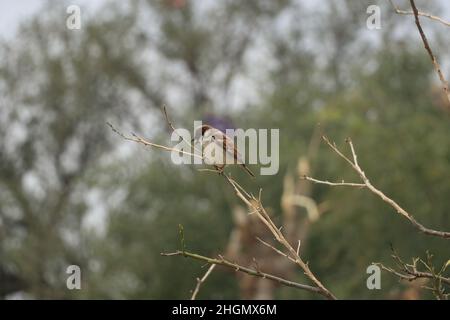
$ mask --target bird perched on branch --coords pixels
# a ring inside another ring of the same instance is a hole
[[[192,141],[196,143],[200,142],[202,147],[202,151],[205,163],[212,165],[220,172],[222,172],[225,166],[229,164],[239,164],[250,176],[255,177],[251,170],[245,165],[241,155],[237,150],[233,139],[228,136],[220,130],[208,125],[203,125],[196,128]]]

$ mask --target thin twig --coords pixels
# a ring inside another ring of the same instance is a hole
[[[432,14],[420,11],[417,12],[419,16],[422,16],[430,19],[439,22],[448,27],[450,27],[450,22],[445,21],[445,20],[438,16],[432,15]],[[393,2],[392,0],[389,0],[394,9],[394,10],[397,14],[404,15],[414,15],[414,12],[412,11],[408,11],[399,9]]]
[[[193,153],[184,151],[179,149],[162,145],[151,142],[139,136],[134,133],[131,133],[132,137],[127,136],[114,127],[111,123],[107,122],[107,124],[112,130],[114,132],[126,140],[131,141],[142,144],[146,146],[149,146],[164,150],[165,151],[176,152],[187,155],[197,157],[203,160],[203,156],[198,154]]]
[[[391,257],[396,263],[400,271],[395,270],[391,267],[387,267],[381,263],[373,263],[379,266],[384,270],[389,272],[397,276],[401,279],[411,281],[421,278],[433,279],[438,280],[447,285],[450,285],[450,278],[445,277],[441,275],[445,270],[445,263],[438,273],[436,273],[432,264],[432,256],[427,250],[427,255],[428,263],[419,258],[413,258],[412,264],[407,263],[403,261],[395,249],[391,246],[392,253]],[[429,272],[418,271],[417,262],[420,262]]]
[[[216,259],[185,251],[178,251],[170,253],[161,253],[162,256],[183,256],[206,262],[212,264],[224,266],[235,270],[241,272],[246,273],[250,275],[274,281],[283,285],[316,293],[321,293],[321,289],[319,288],[299,283],[282,278],[274,275],[244,267],[233,262],[227,260],[223,257],[219,255],[219,259]]]
[[[249,195],[247,191],[245,196],[241,191],[245,189],[229,176],[224,175],[225,179],[231,184],[234,189],[237,196],[250,208],[255,212],[257,216],[268,228],[275,237],[276,240],[287,249],[290,255],[294,259],[289,259],[297,264],[303,271],[306,276],[320,289],[320,293],[329,299],[335,300],[336,298],[319,280],[310,269],[307,263],[305,263],[294,248],[290,244],[277,226],[273,222],[259,199]],[[275,250],[276,252],[280,253],[279,251]]]
[[[166,122],[171,130],[179,136],[182,140],[184,142],[188,145],[189,145],[192,151],[193,148],[195,152],[196,151],[200,153],[198,154],[202,154],[202,151],[196,148],[195,145],[192,144],[191,141],[186,141],[183,136],[182,136],[177,132],[170,119],[168,115],[167,110],[165,105],[163,105],[162,109]]]
[[[331,186],[345,186],[363,188],[367,186],[365,184],[355,183],[347,183],[343,181],[344,182],[331,182],[324,180],[319,180],[308,176],[304,176],[300,178],[302,179],[313,182],[317,184],[323,184]]]
[[[210,172],[220,174],[221,172],[215,169],[201,168],[202,169],[197,169],[198,172]]]
[[[199,278],[197,278],[197,284],[195,288],[191,297],[191,300],[195,300],[198,293],[202,284],[203,284],[214,269],[216,265],[217,264],[211,264],[207,271],[201,279]]]
[[[361,179],[365,187],[385,202],[395,209],[395,211],[408,220],[416,229],[425,234],[440,237],[446,239],[450,239],[450,232],[441,231],[430,229],[424,226],[420,223],[408,212],[392,199],[387,196],[381,191],[372,185],[365,173],[361,168],[358,163],[357,159],[357,155],[353,144],[351,139],[347,137],[346,141],[350,148],[352,155],[353,160],[346,156],[337,148],[336,144],[331,142],[326,136],[323,136],[323,139],[327,144],[335,153],[346,161],[357,172]],[[317,183],[323,183],[324,181],[311,178],[307,180]],[[362,186],[357,185],[358,188]]]
[[[409,0],[415,17],[415,22],[423,42],[424,46],[430,57],[432,61],[434,68],[437,73],[442,84],[442,88],[446,96],[448,102],[448,106],[450,109],[450,92],[449,85],[442,72],[439,64],[429,45],[428,41],[420,23],[419,18],[419,13],[417,8],[413,0]]]
[[[396,276],[401,280],[414,281],[418,279],[427,279],[432,280],[432,286],[420,286],[425,289],[431,290],[438,300],[447,300],[450,296],[450,294],[446,294],[444,286],[450,286],[450,278],[443,276],[447,266],[447,264],[443,264],[439,271],[436,271],[432,261],[432,255],[427,250],[427,262],[417,257],[412,259],[412,264],[408,264],[402,260],[394,248],[391,243],[392,255],[391,256],[397,266],[398,270],[390,267],[387,267],[381,263],[372,263],[378,266],[382,269]],[[419,271],[417,266],[418,262],[423,265],[428,272]]]
[[[287,254],[280,250],[276,248],[272,245],[258,237],[256,237],[257,240],[274,251],[282,256],[283,256],[287,258],[293,262],[295,263],[296,262],[294,258],[291,257]]]

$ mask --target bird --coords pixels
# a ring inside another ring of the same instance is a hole
[[[205,162],[205,163],[213,165],[221,174],[226,164],[239,164],[250,176],[255,177],[253,173],[245,164],[240,153],[237,151],[234,140],[218,129],[206,124],[196,127],[195,129],[194,136],[191,142],[197,143],[200,142],[202,147],[202,152]]]

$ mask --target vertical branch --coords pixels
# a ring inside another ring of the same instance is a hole
[[[224,175],[225,179],[229,182],[234,189],[236,194],[248,207],[252,209],[252,212],[257,214],[258,218],[266,225],[275,238],[289,253],[290,259],[302,269],[304,273],[319,289],[321,294],[328,299],[335,300],[336,298],[321,282],[314,274],[309,267],[307,262],[306,264],[299,255],[296,249],[292,247],[280,230],[274,223],[263,206],[261,200],[261,194],[258,199],[253,196],[248,197],[241,192],[243,189],[237,182],[227,175]]]
[[[432,61],[434,68],[437,73],[442,84],[442,87],[447,99],[448,104],[448,108],[450,108],[450,92],[449,85],[442,72],[439,64],[429,44],[425,34],[420,23],[419,18],[419,13],[417,8],[414,2],[414,0],[410,0],[410,2],[413,12],[415,18],[415,22],[425,48]]]
[[[450,27],[450,23],[439,17],[426,12],[417,11],[418,15],[421,16],[425,17],[429,19],[434,20],[448,27]],[[414,13],[413,11],[409,11],[401,10],[394,4],[393,0],[389,0],[391,4],[394,9],[395,13],[401,15],[414,15]]]

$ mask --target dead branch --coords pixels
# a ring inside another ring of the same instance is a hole
[[[268,228],[278,242],[288,251],[291,258],[289,259],[298,265],[303,271],[306,276],[320,289],[319,293],[329,299],[337,299],[316,277],[309,267],[307,262],[305,263],[294,248],[290,244],[284,236],[279,228],[273,222],[261,202],[261,192],[258,198],[245,192],[246,194],[242,193],[243,188],[233,179],[229,176],[223,175],[228,182],[234,189],[237,196],[239,198],[249,207]],[[276,253],[280,253],[278,249]]]
[[[420,23],[419,18],[419,13],[417,8],[413,0],[409,0],[414,14],[415,20],[416,25],[422,39],[425,48],[432,61],[434,68],[437,73],[442,84],[442,88],[446,96],[448,102],[448,106],[450,109],[450,91],[448,82],[445,78],[441,70],[441,67],[432,51],[425,34]]]
[[[314,178],[307,176],[305,176],[301,177],[305,180],[313,182],[319,184],[323,184],[331,186],[345,186],[363,188],[367,186],[365,184],[355,183],[346,183],[345,181],[334,183],[336,182],[331,182],[324,180],[318,180]]]
[[[266,242],[260,238],[258,237],[256,237],[257,240],[263,244],[277,253],[282,256],[285,257],[295,263],[296,263],[295,259],[290,256],[282,251],[278,249],[272,245]]]
[[[445,21],[445,20],[438,16],[432,15],[432,14],[420,11],[416,11],[419,16],[422,16],[432,20],[434,20],[448,27],[450,27],[450,22]],[[414,12],[412,11],[401,10],[400,8],[393,3],[393,0],[389,0],[396,14],[405,15],[414,15]]]
[[[419,258],[413,258],[411,263],[404,262],[393,247],[391,247],[392,252],[391,256],[398,268],[388,267],[381,263],[372,263],[378,266],[382,269],[396,276],[401,280],[410,281],[414,281],[420,279],[424,279],[433,280],[432,287],[423,287],[432,291],[437,299],[448,299],[448,294],[446,294],[443,285],[450,287],[450,278],[446,277],[443,275],[448,265],[447,263],[444,263],[442,267],[438,270],[433,266],[432,259],[433,256],[427,251],[427,257],[426,261]],[[419,264],[426,269],[426,271],[419,270]]]
[[[450,239],[450,232],[440,231],[435,230],[427,228],[420,223],[408,212],[404,209],[392,199],[387,196],[381,191],[371,184],[365,173],[358,164],[357,157],[352,141],[348,138],[346,141],[350,148],[352,155],[352,160],[345,155],[337,148],[336,144],[331,142],[326,136],[323,136],[323,139],[327,144],[336,154],[347,162],[356,172],[360,177],[363,183],[364,187],[368,189],[377,196],[385,202],[395,209],[395,211],[409,221],[416,229],[425,234],[440,237],[446,239]],[[304,177],[302,178],[315,183],[325,184],[330,185],[334,185],[326,181],[319,180],[309,177]],[[352,186],[352,184],[344,184],[347,186]],[[357,184],[356,187],[362,187]]]
[[[207,271],[202,278],[197,278],[197,284],[192,294],[191,299],[191,300],[195,300],[198,293],[202,284],[203,284],[214,269],[216,265],[217,264],[211,264]]]
[[[190,148],[200,153],[197,156],[202,154],[202,151],[197,149],[191,142],[192,141],[187,141],[179,134],[178,133],[174,127],[168,115],[166,106],[164,104],[162,108],[162,109],[166,122],[173,133],[176,133],[182,140],[184,142],[188,145],[190,146]]]
[[[151,142],[139,136],[134,133],[131,133],[132,137],[127,136],[117,129],[109,122],[107,122],[107,124],[112,130],[114,132],[126,140],[131,141],[142,144],[146,146],[154,147],[165,151],[176,152],[203,159],[203,155],[199,154],[188,152],[178,149],[171,147],[169,147]]]
[[[271,280],[286,286],[308,291],[315,293],[321,293],[321,289],[319,288],[299,283],[281,278],[274,275],[262,272],[259,270],[254,270],[237,264],[233,262],[226,260],[222,255],[217,259],[204,256],[198,254],[192,253],[185,251],[177,251],[170,253],[161,253],[162,256],[182,256],[206,262],[210,264],[220,265],[226,267],[233,269],[238,272],[246,273],[250,275],[267,279]]]
[[[393,269],[389,267],[387,267],[381,263],[374,263],[374,264],[379,266],[384,270],[389,272],[395,275],[404,280],[412,281],[421,278],[423,278],[432,279],[436,277],[432,274],[428,272],[424,272],[411,270],[405,270],[405,273],[398,272]],[[443,276],[439,276],[435,278],[437,278],[448,285],[450,285],[450,278],[442,277]]]

